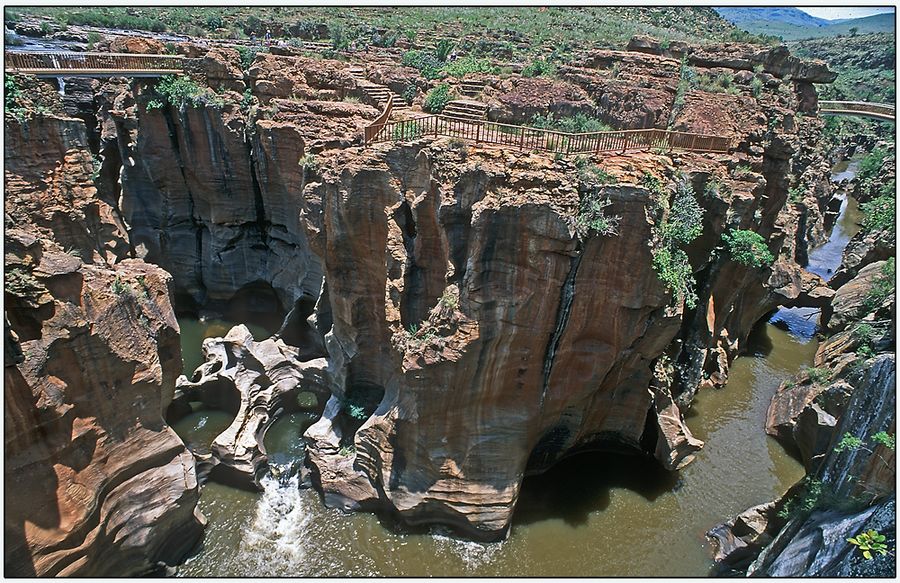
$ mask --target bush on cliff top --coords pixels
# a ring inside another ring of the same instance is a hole
[[[425,98],[422,106],[425,111],[432,113],[441,113],[451,99],[448,84],[441,84],[429,91]]]
[[[734,261],[750,267],[764,267],[772,264],[775,258],[768,248],[765,239],[757,233],[749,230],[733,229],[722,236],[731,257]]]
[[[207,106],[222,107],[225,101],[208,87],[202,87],[190,78],[186,76],[176,76],[168,75],[160,78],[154,89],[158,99],[152,99],[147,104],[147,110],[160,109],[165,105],[169,105],[179,108],[186,106],[196,107]]]

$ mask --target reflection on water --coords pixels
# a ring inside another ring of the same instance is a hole
[[[818,275],[827,281],[840,266],[844,249],[850,240],[860,229],[862,215],[856,200],[851,197],[845,197],[842,202],[837,220],[828,241],[810,252],[806,270]],[[770,322],[784,329],[799,337],[809,339],[818,331],[820,310],[816,308],[781,308],[771,317]],[[855,175],[859,160],[839,162],[833,169],[832,179],[836,182],[852,179]]]
[[[809,263],[806,267],[807,270],[820,276],[827,281],[840,266],[843,251],[850,239],[859,231],[862,214],[855,199],[851,197],[845,197],[842,202],[838,220],[827,242],[813,249],[809,255]]]
[[[213,440],[229,426],[234,418],[231,414],[216,410],[196,410],[200,403],[192,403],[196,411],[175,422],[172,426],[175,431],[183,440],[190,450],[200,453],[208,453]]]
[[[775,326],[763,324],[752,334],[750,355],[735,360],[725,389],[700,392],[687,422],[696,436],[707,442],[693,463],[674,475],[641,458],[588,452],[565,459],[542,475],[528,478],[523,485],[509,538],[501,543],[480,543],[456,539],[446,530],[435,527],[427,534],[391,531],[372,514],[348,514],[324,507],[317,492],[300,488],[287,467],[292,456],[302,456],[301,434],[311,419],[305,414],[293,414],[271,426],[265,444],[280,478],[265,477],[263,493],[251,493],[209,482],[203,489],[199,508],[210,519],[203,550],[180,569],[180,576],[575,576],[705,576],[711,564],[703,533],[714,525],[748,508],[776,497],[803,475],[803,468],[763,431],[766,406],[781,381],[811,362],[817,343],[796,338]],[[197,422],[186,421],[177,430],[184,436],[195,430]]]
[[[201,348],[204,339],[214,337],[224,337],[232,327],[241,324],[239,322],[216,319],[201,319],[183,316],[178,318],[179,325],[181,332],[181,342],[183,365],[183,374],[190,377],[194,370],[203,363]],[[266,328],[257,324],[245,324],[256,340],[262,340],[270,336],[271,332]]]

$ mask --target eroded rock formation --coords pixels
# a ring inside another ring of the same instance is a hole
[[[225,410],[235,416],[234,422],[216,438],[211,447],[211,468],[224,480],[245,487],[259,487],[258,481],[266,467],[267,458],[263,442],[266,429],[282,414],[299,410],[304,407],[319,410],[318,401],[324,402],[330,395],[328,364],[325,358],[301,360],[302,352],[276,337],[256,342],[247,327],[235,326],[224,338],[208,338],[203,343],[204,363],[194,373],[191,380],[183,376],[178,378],[175,408],[190,402],[201,402],[205,407]],[[168,419],[178,418],[177,412],[170,412]]]
[[[103,237],[108,262],[130,254],[168,269],[180,305],[217,312],[242,290],[266,290],[299,322],[311,315],[309,335],[286,333],[258,343],[242,328],[205,346],[208,359],[191,381],[182,380],[180,399],[227,402],[236,419],[213,447],[216,459],[251,484],[265,461],[261,435],[299,386],[328,387],[322,419],[307,431],[313,478],[330,505],[392,511],[409,523],[446,523],[474,537],[501,538],[508,528],[522,479],[577,451],[602,448],[656,457],[669,470],[683,466],[703,443],[692,437],[681,416],[697,390],[722,386],[754,323],[777,305],[828,301],[823,282],[805,275],[794,260],[805,234],[795,207],[786,203],[791,174],[815,167],[814,142],[821,120],[795,118],[804,90],[770,74],[759,100],[745,87],[738,95],[689,92],[683,103],[675,103],[681,63],[667,56],[601,50],[551,83],[557,113],[596,112],[622,127],[672,127],[706,133],[712,124],[735,139],[735,152],[723,155],[634,153],[595,160],[612,179],[590,185],[580,175],[586,162],[522,152],[475,148],[439,139],[358,147],[361,130],[379,111],[359,100],[359,89],[345,64],[282,54],[259,55],[243,76],[234,51],[216,49],[199,58],[191,72],[219,91],[182,104],[162,103],[150,84],[110,81],[97,89],[99,185],[127,244],[122,252]],[[688,191],[703,209],[700,236],[685,248],[697,306],[672,297],[653,262],[677,189]],[[732,229],[755,230],[778,259],[771,266],[755,267],[736,262],[722,244],[722,235]],[[582,199],[590,193],[611,201],[605,212],[618,218],[615,236],[577,236],[575,225]],[[524,79],[485,91],[517,116],[531,115],[532,97],[546,82]],[[305,364],[299,353],[318,341],[328,352]],[[639,71],[623,66],[613,75],[614,61],[642,64]],[[742,69],[744,62],[722,61],[714,67]]]
[[[182,364],[177,325],[171,303],[170,276],[161,268],[127,257],[130,241],[114,207],[100,198],[91,181],[92,161],[83,121],[49,115],[21,121],[6,120],[6,161],[5,310],[8,319],[5,360],[5,574],[12,576],[126,576],[159,572],[182,561],[200,540],[205,520],[195,509],[199,494],[192,455],[162,419]]]

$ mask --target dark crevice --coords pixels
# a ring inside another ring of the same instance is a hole
[[[170,108],[164,108],[163,113],[172,149],[177,161],[188,199],[190,218],[191,223],[194,229],[196,240],[196,260],[194,268],[202,296],[207,295],[203,278],[202,260],[203,254],[203,233],[205,226],[196,219],[194,198],[186,174],[178,136],[177,127],[171,114]],[[160,239],[160,251],[161,257],[167,256],[166,249],[167,240],[165,235],[167,228],[165,221],[168,216],[168,212],[162,212],[161,217],[160,231],[162,235]],[[168,197],[163,197],[165,201]]]
[[[247,149],[250,174],[254,197],[256,220],[256,225],[261,240],[266,249],[268,248],[268,229],[269,225],[266,219],[265,212],[265,206],[256,169],[256,158],[254,154],[252,145],[248,139],[245,143]]]
[[[583,255],[583,248],[580,242],[576,246],[575,255],[571,257],[569,271],[562,287],[555,328],[547,347],[544,359],[542,374],[543,380],[540,404],[540,409],[543,410],[543,405],[549,386],[549,381],[554,359],[564,332],[568,322],[575,293],[575,283],[578,271]]]

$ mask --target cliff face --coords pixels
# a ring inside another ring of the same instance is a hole
[[[159,268],[131,258],[110,264],[128,251],[128,237],[111,206],[99,198],[90,181],[92,166],[83,123],[73,118],[38,117],[19,124],[6,121],[6,162],[5,309],[8,320],[5,361],[5,570],[10,576],[117,576],[146,574],[180,562],[199,540],[204,521],[195,509],[199,495],[192,456],[161,417],[171,398],[181,365],[178,330],[170,300],[169,275]]]
[[[361,152],[347,151],[323,178],[325,261],[333,327],[326,340],[337,381],[322,419],[308,430],[310,458],[328,502],[348,508],[390,507],[409,522],[445,522],[476,536],[497,537],[507,529],[523,475],[544,470],[562,457],[583,449],[608,448],[651,454],[672,470],[688,462],[701,445],[682,423],[680,407],[688,405],[697,387],[724,384],[729,360],[738,353],[753,324],[776,304],[796,301],[823,282],[805,277],[789,258],[763,270],[738,264],[722,250],[721,237],[728,228],[752,228],[783,244],[790,258],[793,222],[781,212],[788,194],[781,187],[797,138],[779,138],[758,160],[761,174],[731,178],[726,159],[684,156],[676,161],[685,178],[678,179],[667,158],[644,154],[602,161],[620,182],[600,190],[612,203],[606,211],[620,217],[618,235],[579,240],[572,229],[580,199],[574,165],[527,154],[467,153],[443,145],[384,148]],[[704,206],[701,235],[687,250],[697,277],[698,310],[673,300],[652,267],[660,196],[668,200],[681,179]],[[668,186],[662,196],[640,185],[638,169],[660,175]],[[365,409],[363,419],[354,419],[353,406]]]
[[[355,148],[360,129],[379,112],[352,100],[359,92],[344,63],[261,55],[242,79],[235,71],[237,54],[210,51],[199,68],[222,104],[147,107],[158,97],[148,85],[103,84],[98,97],[100,188],[121,215],[122,229],[134,254],[171,272],[179,304],[216,311],[245,289],[271,291],[281,308],[294,308],[278,338],[263,346],[238,332],[208,347],[209,361],[191,381],[181,378],[179,399],[194,391],[212,404],[219,389],[237,414],[233,427],[217,440],[216,461],[252,480],[264,462],[260,438],[296,379],[307,373],[311,391],[329,394],[320,421],[308,429],[310,464],[328,505],[393,511],[410,523],[443,522],[477,537],[498,538],[507,530],[523,477],[580,450],[606,448],[656,456],[670,470],[684,465],[703,444],[691,436],[680,415],[697,390],[725,384],[728,366],[758,319],[779,304],[812,302],[823,282],[804,275],[794,261],[805,232],[798,227],[800,212],[786,202],[791,173],[812,167],[814,160],[791,166],[821,124],[816,118],[794,119],[802,89],[771,75],[773,89],[756,98],[693,91],[673,115],[676,128],[700,132],[715,122],[733,133],[739,148],[730,156],[635,153],[595,161],[614,179],[587,185],[581,163],[522,152],[477,149],[443,140]],[[696,308],[671,295],[653,265],[677,190],[688,192],[702,210],[699,236],[684,248],[697,297]],[[654,125],[671,116],[679,61],[640,54],[632,59],[668,63],[652,99],[626,109],[630,123],[639,124],[650,107]],[[777,258],[772,266],[752,267],[733,261],[721,236],[733,228],[757,231]],[[615,235],[578,237],[575,227],[582,199],[593,194],[610,200],[606,215],[619,217]],[[578,84],[601,105],[602,91],[583,78]],[[295,374],[289,369],[321,356],[323,343],[328,357]],[[595,58],[608,66],[613,55],[604,53]]]

